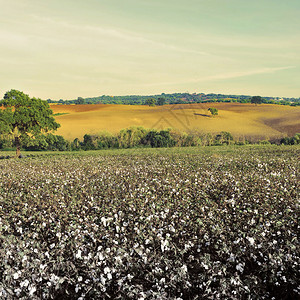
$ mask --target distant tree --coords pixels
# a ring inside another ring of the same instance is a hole
[[[71,144],[71,149],[74,150],[80,150],[81,148],[80,142],[78,138],[75,138]]]
[[[282,144],[289,145],[296,145],[300,144],[300,133],[296,133],[294,137],[286,137],[282,139],[281,139],[280,143]]]
[[[210,110],[210,112],[213,116],[218,115],[218,110],[219,109],[215,108],[212,107],[208,109],[209,112]]]
[[[215,140],[215,144],[218,145],[220,144],[221,145],[225,144],[228,145],[233,143],[234,141],[234,139],[232,135],[228,132],[222,131],[220,134],[216,135]]]
[[[145,101],[145,105],[151,106],[155,106],[156,104],[156,100],[154,98],[150,98]]]
[[[260,104],[264,101],[263,100],[261,96],[253,96],[251,99],[251,103],[254,104]]]
[[[171,135],[169,130],[163,130],[159,131],[159,132],[155,130],[151,130],[145,137],[143,143],[143,144],[148,145],[149,145],[154,148],[161,147],[171,147],[175,146],[175,142]]]
[[[140,144],[141,144],[141,140],[144,139],[148,132],[145,128],[141,127],[134,127],[134,126],[129,128],[121,130],[118,136],[118,141],[119,147],[124,148],[129,148],[137,146]]]
[[[97,148],[96,136],[94,135],[85,134],[84,137],[82,145],[84,150],[96,150]]]
[[[20,91],[16,90],[11,90],[4,95],[4,99],[0,101],[0,106],[4,107],[4,110],[0,111],[0,134],[7,133],[13,136],[15,140],[16,152],[17,157],[19,157],[22,138],[29,135],[34,138],[39,136],[40,134],[55,130],[61,126],[53,118],[53,113],[47,102],[36,98],[32,98]]]
[[[158,98],[157,103],[157,105],[161,106],[165,104],[166,100],[165,102],[165,98],[160,98],[162,97]]]
[[[85,104],[85,99],[81,97],[78,97],[76,101],[75,99],[75,104]]]

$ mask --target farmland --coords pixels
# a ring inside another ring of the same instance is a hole
[[[115,150],[69,154],[34,156],[18,160],[1,160],[0,166],[0,299],[233,299],[296,299],[299,295],[299,244],[297,239],[299,208],[299,182],[297,178],[300,150],[298,146],[243,147],[150,149]]]
[[[57,115],[56,120],[62,125],[56,133],[64,136],[67,140],[72,140],[77,137],[81,139],[84,134],[96,134],[105,131],[112,133],[118,132],[122,129],[132,126],[142,126],[146,128],[152,128],[159,129],[172,128],[187,132],[216,133],[223,131],[229,132],[236,138],[265,139],[280,138],[287,135],[291,136],[300,131],[300,107],[295,107],[265,104],[260,105],[236,103],[201,103],[197,104],[188,104],[168,105],[153,107],[141,105],[106,105],[102,104],[88,105],[51,105],[54,114],[65,114],[63,115]],[[219,115],[212,117],[208,111],[208,107],[216,107],[219,111]]]

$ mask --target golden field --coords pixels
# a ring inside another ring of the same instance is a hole
[[[236,137],[241,138],[266,139],[287,136],[291,136],[300,131],[300,107],[296,107],[266,104],[255,105],[253,104],[231,103],[201,103],[197,104],[186,104],[168,105],[152,107],[141,105],[116,105],[102,104],[80,105],[51,105],[54,114],[67,113],[63,115],[54,116],[61,126],[56,133],[63,136],[68,140],[72,140],[77,137],[81,139],[84,134],[96,134],[104,131],[112,133],[118,132],[122,129],[132,126],[142,126],[146,128],[152,128],[159,129],[172,128],[189,133],[188,132],[195,131],[203,133],[217,133],[223,131],[228,131]],[[208,107],[216,107],[219,111],[219,115],[212,117],[208,111]]]

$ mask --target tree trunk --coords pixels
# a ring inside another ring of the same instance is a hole
[[[17,135],[17,137],[15,137],[16,150],[16,154],[17,158],[19,157],[21,153],[20,150],[20,139]]]

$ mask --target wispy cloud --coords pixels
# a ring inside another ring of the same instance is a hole
[[[272,73],[283,70],[292,69],[296,67],[294,66],[288,66],[284,67],[274,67],[255,69],[256,70],[243,71],[227,73],[219,74],[211,76],[206,77],[205,79],[201,79],[201,81],[212,80],[232,79],[233,78],[243,77],[261,74]]]
[[[189,80],[176,81],[168,82],[161,82],[149,84],[144,84],[147,86],[153,86],[157,85],[161,86],[166,85],[164,86],[173,85],[179,85],[190,83],[197,83],[211,81],[224,80],[250,76],[262,74],[273,73],[284,70],[297,68],[294,66],[286,66],[284,67],[277,67],[261,68],[253,70],[244,71],[240,71],[224,73],[217,74],[203,77],[199,78],[192,78]]]
[[[179,46],[172,44],[154,40],[138,33],[126,30],[119,28],[115,28],[104,26],[80,25],[73,23],[65,21],[47,17],[43,17],[36,15],[31,15],[31,18],[36,20],[40,23],[48,23],[52,28],[53,26],[66,29],[71,30],[75,33],[79,34],[83,32],[87,35],[98,35],[99,37],[104,36],[108,38],[112,38],[133,43],[148,45],[153,45],[151,46],[167,49],[173,51],[189,54],[194,54],[204,56],[217,56],[210,53],[204,51],[200,51],[190,48],[179,47]]]

